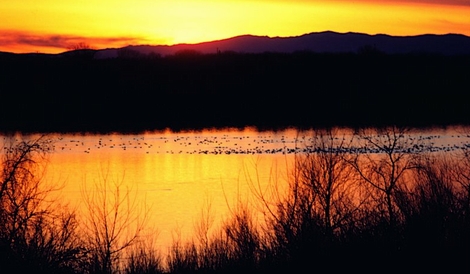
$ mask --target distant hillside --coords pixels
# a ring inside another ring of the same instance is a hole
[[[470,37],[457,34],[433,35],[429,34],[413,36],[393,36],[381,34],[375,35],[370,35],[358,33],[339,33],[327,31],[328,32],[321,32],[311,33],[299,36],[287,37],[276,37],[245,35],[226,39],[195,44],[179,44],[170,46],[164,45],[142,45],[130,46],[123,48],[135,51],[144,54],[148,54],[152,53],[164,56],[174,54],[179,51],[186,50],[196,51],[202,53],[213,53],[231,51],[242,53],[254,53],[271,52],[290,53],[298,51],[309,51],[321,53],[330,53],[357,52],[363,50],[376,50],[384,53],[393,54],[426,53],[449,55],[470,55]],[[96,58],[110,58],[117,57],[119,49],[104,49],[97,52]]]

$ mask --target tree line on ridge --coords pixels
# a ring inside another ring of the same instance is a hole
[[[116,58],[98,60],[93,58],[94,50],[85,50],[59,55],[24,54],[0,54],[0,95],[3,103],[0,131],[133,131],[194,128],[255,126],[261,128],[347,126],[355,127],[366,126],[406,125],[415,127],[455,124],[468,124],[469,111],[463,96],[467,93],[470,56],[447,56],[423,54],[390,55],[370,50],[340,54],[323,54],[311,52],[246,54],[231,52],[209,54],[187,51],[168,56],[146,55],[125,51]]]

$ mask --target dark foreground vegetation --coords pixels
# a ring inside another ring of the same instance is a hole
[[[456,124],[469,124],[470,110],[465,99],[469,89],[470,56],[444,56],[421,53],[398,55],[383,54],[372,47],[365,47],[356,53],[322,54],[312,52],[247,54],[224,52],[217,54],[201,54],[191,51],[183,51],[171,56],[145,55],[125,49],[120,50],[117,58],[98,60],[93,58],[95,50],[81,50],[58,55],[30,54],[0,54],[0,97],[2,101],[0,131],[38,131],[42,132],[61,131],[138,131],[170,128],[175,130],[193,128],[256,126],[262,128],[343,126],[358,127],[365,126],[404,125],[417,127]]]
[[[419,272],[438,271],[466,273],[470,269],[470,150],[466,147],[450,152],[428,152],[426,139],[410,138],[406,130],[397,126],[369,131],[359,129],[353,140],[369,151],[365,153],[345,153],[352,142],[333,130],[317,130],[310,146],[317,148],[315,153],[298,155],[287,190],[278,194],[275,199],[259,192],[257,197],[261,206],[254,209],[240,204],[219,230],[211,230],[209,218],[201,218],[194,240],[187,242],[175,241],[167,256],[151,245],[152,236],[142,234],[144,222],[135,213],[131,197],[118,187],[107,189],[105,181],[90,192],[84,192],[89,215],[80,216],[50,197],[56,190],[41,180],[41,160],[49,151],[51,143],[46,137],[34,140],[9,140],[3,155],[0,188],[0,268],[3,273],[286,273],[358,271],[364,273]],[[253,218],[259,209],[263,214],[264,220]]]

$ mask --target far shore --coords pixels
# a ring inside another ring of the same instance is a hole
[[[137,132],[169,128],[173,130],[253,126],[262,129],[303,128],[341,126],[353,127],[399,125],[417,127],[460,125],[470,125],[470,110],[466,101],[470,56],[445,56],[434,54],[409,54],[393,55],[371,50],[359,53],[321,54],[312,52],[243,54],[232,52],[213,54],[203,54],[193,51],[186,51],[163,57],[156,55],[124,55],[115,59],[97,60],[93,58],[94,50],[59,55],[32,55],[0,54],[0,75],[2,106],[1,132]]]

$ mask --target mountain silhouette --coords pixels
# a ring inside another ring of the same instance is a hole
[[[117,57],[119,50],[126,49],[134,51],[142,54],[148,54],[152,53],[164,56],[173,54],[183,51],[193,51],[204,54],[222,52],[254,53],[271,52],[290,53],[300,51],[309,51],[321,53],[339,53],[356,52],[366,49],[372,49],[376,51],[391,54],[427,53],[431,54],[454,55],[466,55],[470,54],[470,37],[459,34],[444,34],[440,35],[432,34],[427,34],[412,36],[394,36],[382,34],[372,35],[351,32],[345,33],[340,33],[327,31],[325,32],[316,32],[298,36],[286,37],[276,37],[245,35],[219,40],[193,44],[159,45],[141,45],[129,46],[118,49],[105,49],[97,51],[96,58],[108,58]]]

